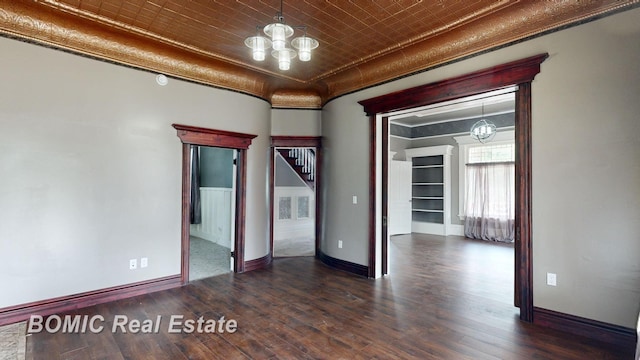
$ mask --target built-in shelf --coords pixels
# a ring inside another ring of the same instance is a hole
[[[417,168],[443,168],[443,165],[426,165],[424,166],[413,166],[412,168],[416,169]]]
[[[449,210],[450,206],[450,187],[448,183],[450,176],[449,158],[453,147],[449,145],[441,146],[409,149],[405,150],[407,160],[412,162],[412,231],[416,232],[446,235],[446,224],[450,222]]]

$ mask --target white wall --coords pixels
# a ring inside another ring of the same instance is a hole
[[[635,9],[498,50],[380,86],[341,97],[328,103],[323,110],[322,124],[327,160],[324,174],[327,185],[324,229],[323,252],[338,258],[367,266],[368,240],[367,204],[369,163],[369,121],[357,101],[403,89],[444,79],[545,52],[550,54],[532,85],[533,100],[533,241],[534,306],[545,308],[627,327],[634,327],[640,305],[640,148],[640,85],[640,9]],[[557,272],[558,287],[545,286],[545,272]],[[350,196],[355,193],[362,194],[359,206],[350,205]],[[345,240],[345,249],[337,249],[337,239]]]
[[[268,215],[266,187],[270,125],[270,105],[253,97],[176,80],[163,87],[156,85],[153,74],[89,59],[5,38],[0,38],[0,215],[0,308],[176,274],[180,273],[181,144],[171,124],[178,123],[254,134],[258,135],[248,152],[246,235],[246,260],[258,258],[268,254]],[[132,271],[128,269],[128,260],[144,256],[149,258],[149,267]]]

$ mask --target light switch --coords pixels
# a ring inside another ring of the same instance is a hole
[[[357,196],[354,195],[352,198],[352,200],[353,204],[357,204]]]

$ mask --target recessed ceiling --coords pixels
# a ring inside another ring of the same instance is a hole
[[[536,34],[637,5],[635,0],[570,1],[524,0],[442,0],[436,1],[414,0],[347,1],[339,0],[283,1],[283,15],[288,25],[306,25],[308,35],[318,40],[320,45],[313,53],[310,63],[294,60],[289,71],[278,70],[277,62],[270,58],[263,62],[254,61],[243,39],[256,34],[256,27],[270,24],[281,3],[275,0],[34,0],[28,1],[0,0],[0,33],[111,61],[261,97],[278,107],[318,108],[332,98],[525,38]]]

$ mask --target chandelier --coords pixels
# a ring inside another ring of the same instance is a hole
[[[311,38],[306,35],[306,26],[290,26],[285,23],[282,9],[284,4],[281,0],[280,7],[280,11],[276,13],[274,18],[275,22],[265,26],[256,26],[257,34],[254,36],[246,38],[244,44],[252,50],[252,56],[255,61],[264,61],[268,50],[272,47],[271,55],[278,60],[279,70],[289,70],[292,58],[293,60],[297,55],[301,61],[309,61],[311,58],[311,50],[317,48],[319,44],[317,40]],[[291,40],[291,46],[298,51],[287,47],[287,39],[294,35],[294,29],[304,30],[304,34]],[[260,35],[261,29],[267,37]]]
[[[485,119],[484,118],[484,102],[482,105],[482,113],[481,120],[477,121],[471,128],[470,135],[472,139],[477,140],[482,143],[486,143],[491,141],[495,137],[496,133],[496,126],[491,122]]]

